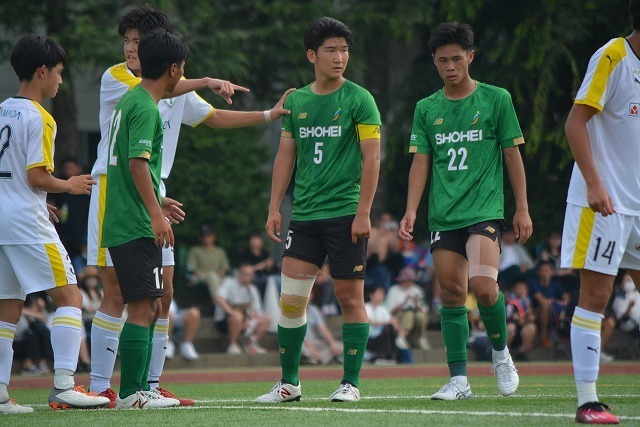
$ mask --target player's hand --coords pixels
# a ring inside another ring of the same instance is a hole
[[[416,220],[416,216],[415,212],[411,212],[407,211],[399,224],[399,228],[398,235],[402,240],[409,241],[413,239],[412,233],[414,229],[414,225]]]
[[[233,103],[231,98],[234,94],[236,90],[245,92],[249,92],[250,89],[237,85],[225,80],[215,79],[210,79],[208,85],[209,89],[224,99],[230,105]]]
[[[362,214],[356,213],[355,217],[353,221],[351,229],[351,233],[352,243],[356,244],[358,239],[362,237],[368,239],[371,234],[371,227],[370,218],[368,214]]]
[[[71,177],[66,181],[72,186],[67,192],[74,195],[90,194],[92,187],[96,182],[89,173],[84,175],[80,175]]]
[[[154,239],[156,246],[161,247],[169,247],[174,246],[174,235],[170,224],[164,216],[158,215],[153,215],[151,218],[151,222],[152,228],[154,235]]]
[[[51,222],[55,224],[60,222],[58,221],[60,221],[57,215],[57,207],[51,204],[47,203],[46,204],[49,215],[49,218]]]
[[[604,217],[616,213],[616,211],[614,207],[610,197],[607,191],[601,183],[587,188],[587,197],[589,206],[594,212],[598,212]]]
[[[296,90],[296,88],[290,88],[284,93],[280,99],[270,111],[270,115],[272,120],[276,120],[282,116],[291,114],[290,110],[284,109],[283,106],[286,99],[288,95],[292,92]]]
[[[516,211],[513,221],[514,235],[520,245],[522,245],[531,237],[533,229],[532,221],[527,210],[520,211]]]
[[[265,229],[269,238],[277,243],[281,243],[281,238],[279,237],[281,234],[281,214],[277,211],[270,212],[265,226]]]
[[[163,197],[162,200],[162,206],[161,206],[163,214],[167,220],[173,224],[177,224],[184,220],[186,213],[180,208],[183,204],[173,199],[167,197]]]

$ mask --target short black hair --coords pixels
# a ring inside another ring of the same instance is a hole
[[[49,37],[40,35],[31,34],[23,37],[17,43],[12,51],[10,58],[10,62],[14,70],[20,81],[31,81],[36,70],[40,67],[44,65],[50,70],[60,64],[65,65],[67,58],[66,53],[59,43]]]
[[[163,29],[160,29],[149,32],[142,37],[138,46],[138,52],[141,68],[141,77],[157,80],[162,76],[173,63],[180,64],[188,58],[189,54],[189,49],[181,36],[169,32]]]
[[[348,27],[342,22],[330,17],[324,17],[312,21],[307,28],[304,34],[304,46],[306,51],[310,49],[316,52],[321,45],[329,38],[344,38],[348,46],[351,46],[354,38],[352,33]]]
[[[156,10],[148,4],[144,4],[130,10],[122,16],[118,28],[118,34],[123,37],[128,29],[136,29],[141,37],[145,34],[156,29],[163,29],[169,32],[173,32],[173,30],[168,16],[162,12]]]
[[[459,44],[464,50],[469,51],[473,50],[474,38],[474,33],[470,25],[466,24],[461,24],[455,21],[440,24],[432,33],[428,41],[428,47],[433,55],[439,47],[451,44]]]
[[[629,3],[629,11],[631,18],[632,22],[632,26],[634,30],[640,30],[640,0],[630,0]]]
[[[537,262],[537,268],[538,268],[545,265],[549,266],[553,271],[555,268],[555,264],[553,261],[549,260],[542,260]]]

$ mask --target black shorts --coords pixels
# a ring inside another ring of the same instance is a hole
[[[495,242],[497,238],[500,244],[499,238],[504,228],[504,220],[488,220],[460,229],[439,232],[435,231],[430,231],[431,240],[431,244],[430,248],[431,252],[438,248],[446,249],[457,253],[467,258],[466,247],[467,240],[470,234],[477,234],[486,236],[490,238]]]
[[[157,247],[153,238],[139,238],[121,245],[109,248],[110,253],[121,291],[124,303],[145,298],[158,298],[163,296],[162,277],[162,249]]]
[[[347,216],[323,220],[301,221],[291,221],[286,238],[283,256],[288,256],[312,263],[321,268],[326,258],[328,257],[331,276],[335,279],[349,279],[364,278],[366,270],[367,244],[368,238],[359,238],[355,245],[351,239],[351,228],[355,215]]]

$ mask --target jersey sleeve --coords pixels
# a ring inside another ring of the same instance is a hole
[[[292,96],[293,94],[289,94],[285,100],[283,107],[284,109],[291,110],[291,114],[286,115],[282,116],[282,121],[281,130],[284,132],[288,132],[293,134],[293,118],[294,112],[292,109]]]
[[[194,127],[200,124],[209,118],[214,113],[214,108],[195,92],[190,92],[184,95],[186,98],[182,119],[182,123]]]
[[[128,152],[128,159],[141,158],[150,159],[152,152],[152,144],[156,137],[157,127],[159,112],[151,108],[140,108],[131,115],[127,124],[128,139],[129,143]]]
[[[498,100],[498,106],[497,141],[503,149],[523,144],[524,140],[517,116],[513,105],[511,96],[508,91],[502,90]]]
[[[425,118],[424,109],[420,102],[416,106],[414,113],[414,117],[410,139],[409,153],[417,153],[432,156],[432,149],[428,142],[427,134],[427,130],[425,122]]]
[[[610,98],[613,91],[610,85],[610,77],[621,60],[626,54],[625,41],[621,38],[608,43],[595,52],[590,59],[586,73],[580,88],[573,103],[591,106],[599,112],[603,110],[605,105]]]
[[[124,63],[110,67],[104,74],[101,81],[100,95],[102,103],[106,106],[111,106],[113,110],[123,95],[130,89],[136,86],[140,81],[142,80],[129,72]]]
[[[372,95],[367,91],[363,91],[362,95],[358,97],[358,104],[355,109],[354,114],[354,121],[356,125],[374,125],[381,126],[381,117],[374,99]],[[379,127],[378,132],[379,134]]]
[[[48,173],[54,172],[54,162],[53,158],[54,150],[54,142],[57,129],[56,124],[51,115],[39,105],[35,105],[39,114],[34,114],[33,119],[29,121],[28,130],[28,135],[26,143],[26,158],[27,170],[38,167],[45,167]]]

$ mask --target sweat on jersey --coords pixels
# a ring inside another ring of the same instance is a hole
[[[610,196],[617,213],[635,216],[640,216],[640,122],[640,60],[625,38],[615,38],[597,50],[591,58],[585,76],[574,103],[591,106],[599,112],[586,123],[594,163],[603,184]],[[566,202],[588,208],[586,183],[576,163],[574,165]]]
[[[50,221],[46,201],[47,193],[28,185],[27,171],[36,167],[45,167],[48,173],[54,172],[54,142],[57,130],[56,124],[53,118],[38,102],[23,97],[12,97],[0,103],[0,245],[29,244],[42,244],[59,242],[59,238],[54,226]]]
[[[360,182],[362,167],[362,153],[359,143],[363,140],[380,138],[381,118],[375,102],[370,92],[346,79],[342,86],[334,92],[323,95],[315,94],[308,85],[289,94],[283,107],[290,110],[292,114],[283,116],[282,131],[290,133],[295,140],[297,153],[292,220],[304,221],[336,218],[356,213],[360,195]]]
[[[524,143],[524,139],[509,92],[501,88],[478,82],[475,90],[465,98],[454,100],[447,99],[442,89],[417,103],[415,111],[409,152],[429,155],[432,159],[428,217],[430,231],[445,231],[459,229],[484,221],[504,218],[503,167],[502,150]]]

